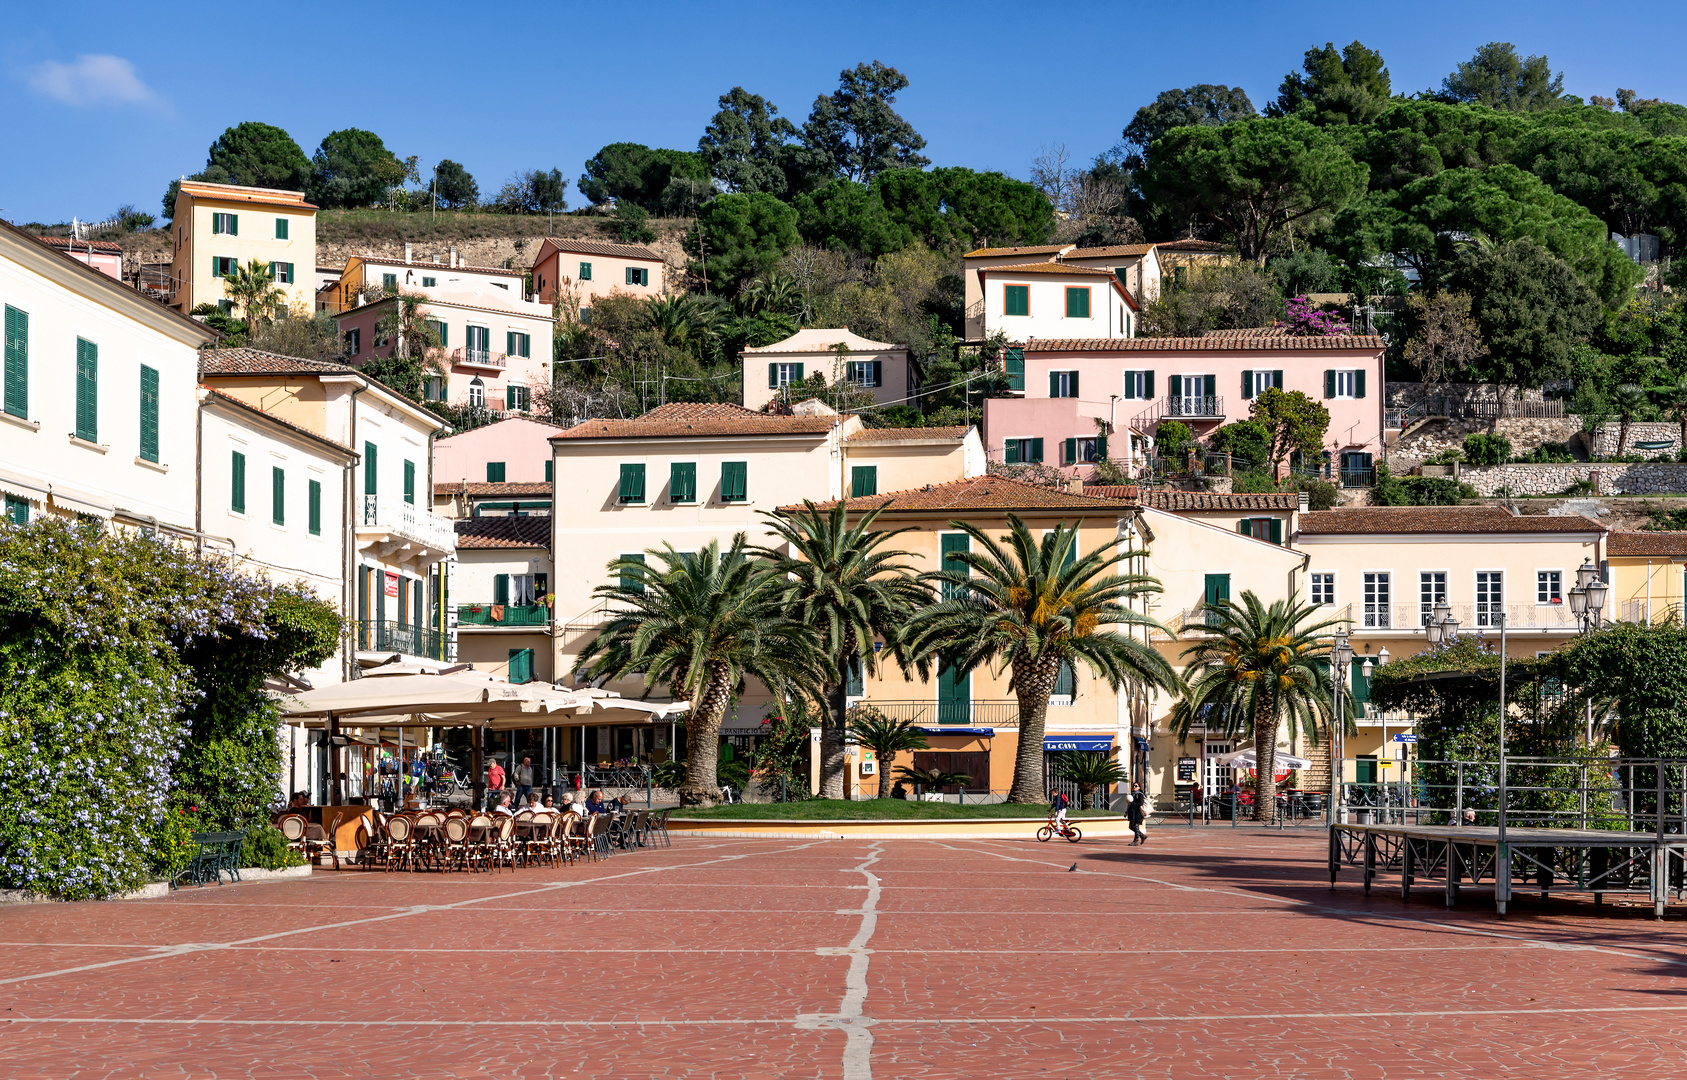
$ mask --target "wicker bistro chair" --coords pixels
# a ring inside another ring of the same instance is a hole
[[[514,815],[514,825],[510,843],[512,858],[512,865],[526,865],[531,857],[531,846],[536,824],[534,815],[529,811],[524,810]]]
[[[444,839],[442,830],[443,818],[441,814],[432,812],[424,812],[417,816],[415,823],[417,857],[419,861],[431,868],[438,866],[441,861],[441,850]]]
[[[406,816],[396,815],[387,819],[385,831],[387,836],[386,853],[386,868],[388,872],[405,864],[410,869],[414,869],[416,855],[414,823]]]
[[[530,849],[533,859],[541,865],[555,865],[557,858],[559,816],[552,814],[547,814],[537,817],[537,827],[530,842]]]
[[[495,818],[495,830],[490,840],[492,860],[495,870],[506,864],[514,868],[515,846],[515,818],[498,814]]]
[[[475,813],[469,820],[468,857],[481,869],[489,868],[493,855],[497,827],[491,815],[484,813]]]
[[[572,811],[561,815],[558,820],[557,834],[561,856],[571,862],[576,861],[582,853],[585,846],[585,842],[580,815]]]
[[[283,814],[277,822],[277,828],[282,834],[288,848],[304,856],[306,852],[306,843],[305,838],[309,823],[301,814]]]
[[[456,867],[466,867],[468,855],[469,824],[467,817],[447,816],[442,824],[439,844],[438,857],[442,869],[450,869]]]

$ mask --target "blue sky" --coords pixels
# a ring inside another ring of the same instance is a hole
[[[9,150],[0,161],[0,215],[15,222],[101,218],[124,202],[154,213],[170,178],[202,169],[207,147],[228,125],[257,119],[286,128],[309,155],[327,132],[348,126],[372,129],[400,156],[419,155],[424,171],[442,157],[463,162],[488,194],[517,169],[557,167],[572,181],[595,149],[614,140],[693,149],[721,94],[736,84],[763,95],[800,125],[816,95],[833,90],[840,69],[874,58],[896,67],[912,80],[897,106],[926,138],[933,163],[998,169],[1020,177],[1043,144],[1065,143],[1081,161],[1111,146],[1135,110],[1161,90],[1208,81],[1242,86],[1261,107],[1310,45],[1359,39],[1384,54],[1397,91],[1429,88],[1487,40],[1511,40],[1523,54],[1547,54],[1573,94],[1612,96],[1617,87],[1687,103],[1687,68],[1671,61],[1687,39],[1687,10],[1668,3],[1631,16],[1569,3],[1422,3],[1413,7],[1320,3],[1096,3],[1059,8],[1025,3],[681,4],[602,5],[508,3],[485,8],[416,0],[365,14],[346,4],[218,5],[214,12],[111,4],[21,5],[11,10],[0,54],[0,104]]]

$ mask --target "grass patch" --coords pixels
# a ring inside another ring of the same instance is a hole
[[[436,217],[428,212],[395,212],[382,209],[369,208],[350,210],[325,210],[318,213],[316,226],[318,243],[377,242],[420,242],[499,238],[542,238],[548,235],[615,243],[608,227],[610,219],[600,215],[559,214],[553,219],[547,216],[441,211]],[[648,224],[660,234],[682,232],[692,224],[690,219],[652,219]]]
[[[857,801],[816,799],[802,802],[733,805],[702,809],[681,808],[675,812],[675,819],[778,820],[834,821],[843,820],[943,820],[993,818],[1047,818],[1047,804],[1038,805],[927,803],[910,800],[880,799]],[[1118,816],[1110,811],[1094,810],[1068,811],[1068,818]]]

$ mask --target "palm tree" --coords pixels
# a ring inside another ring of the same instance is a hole
[[[1126,771],[1121,763],[1107,752],[1095,751],[1075,751],[1061,753],[1056,760],[1055,767],[1058,774],[1077,784],[1080,791],[1080,808],[1088,805],[1095,790],[1099,787],[1126,782],[1128,778]]]
[[[608,564],[621,583],[597,587],[593,594],[613,605],[614,612],[576,661],[575,675],[590,679],[642,676],[648,685],[667,684],[673,697],[691,702],[686,727],[688,757],[685,781],[677,790],[684,805],[711,805],[720,798],[717,775],[719,731],[732,695],[742,691],[747,677],[754,677],[779,694],[788,688],[818,694],[815,677],[827,664],[811,629],[787,616],[782,600],[783,580],[747,554],[745,534],[738,533],[725,553],[716,540],[697,552],[678,552],[670,545],[647,553],[659,566],[631,556]]]
[[[746,310],[752,312],[770,312],[794,316],[801,313],[804,305],[804,299],[801,288],[793,278],[776,270],[772,270],[751,280],[740,295],[740,301]]]
[[[1291,739],[1304,730],[1313,745],[1332,722],[1333,708],[1328,688],[1331,636],[1325,632],[1340,622],[1339,618],[1314,622],[1316,607],[1291,599],[1277,600],[1266,606],[1252,590],[1243,592],[1239,603],[1228,600],[1202,606],[1205,617],[1193,627],[1203,637],[1184,650],[1186,695],[1171,714],[1178,736],[1185,739],[1197,718],[1229,737],[1251,736],[1256,757],[1255,820],[1269,821],[1275,804],[1275,760],[1278,729],[1286,722]]]
[[[224,278],[225,293],[240,309],[250,334],[256,333],[259,320],[267,320],[273,316],[275,307],[286,300],[285,292],[275,286],[273,274],[269,265],[257,259],[252,259],[244,266],[238,266]]]
[[[413,293],[399,293],[394,300],[392,309],[378,321],[375,332],[378,339],[392,338],[395,342],[395,356],[408,359],[413,358],[434,369],[441,369],[437,358],[429,355],[430,351],[440,348],[439,335],[423,307],[429,300],[425,295]]]
[[[939,655],[960,676],[988,663],[1006,666],[1018,704],[1019,736],[1010,803],[1044,802],[1043,747],[1047,704],[1063,666],[1082,662],[1118,690],[1126,678],[1173,691],[1181,686],[1169,664],[1146,643],[1114,628],[1148,627],[1170,633],[1155,620],[1126,606],[1132,599],[1161,589],[1151,576],[1113,573],[1116,566],[1143,553],[1106,544],[1081,557],[1077,556],[1078,528],[1062,524],[1037,542],[1021,518],[1009,512],[1005,547],[973,524],[956,520],[950,526],[969,535],[974,550],[950,553],[947,559],[965,565],[965,570],[941,570],[924,576],[942,586],[950,598],[922,610],[909,628],[910,648],[917,660]]]
[[[829,665],[821,680],[825,722],[822,729],[821,796],[828,798],[844,798],[846,707],[850,679],[877,675],[881,652],[873,647],[876,639],[884,640],[884,652],[906,667],[909,661],[900,632],[921,606],[930,602],[931,591],[914,577],[912,567],[899,561],[909,553],[880,546],[906,530],[877,531],[872,528],[884,507],[869,511],[850,527],[842,500],[825,513],[807,499],[799,511],[768,514],[768,527],[786,551],[758,547],[755,552],[771,560],[785,582],[783,604],[790,617],[814,629]]]
[[[1676,448],[1678,456],[1687,461],[1687,375],[1683,375],[1675,383],[1655,388],[1653,392],[1658,396],[1659,403],[1670,413],[1674,415],[1680,426],[1680,436]]]
[[[926,769],[904,766],[897,769],[897,779],[905,783],[923,786],[928,791],[936,791],[946,787],[958,787],[972,785],[972,778],[969,774],[945,772],[937,769]]]
[[[1615,456],[1620,457],[1624,455],[1631,424],[1635,417],[1646,409],[1649,400],[1644,388],[1632,383],[1623,383],[1614,388],[1611,399],[1611,403],[1619,418],[1619,442]]]
[[[891,785],[889,765],[895,754],[907,751],[925,749],[928,744],[924,735],[909,718],[892,719],[870,705],[861,705],[850,711],[849,730],[861,745],[874,752],[878,765],[879,784],[877,798],[889,798]]]

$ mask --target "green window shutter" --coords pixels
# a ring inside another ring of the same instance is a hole
[[[1086,287],[1067,287],[1066,292],[1066,314],[1068,318],[1090,318],[1090,289]]]
[[[1271,518],[1269,525],[1269,539],[1271,543],[1279,545],[1283,543],[1282,527],[1283,523],[1281,519],[1277,518]]]
[[[1204,378],[1204,396],[1207,398],[1216,398],[1216,375],[1206,375]]]
[[[1239,533],[1244,536],[1252,536],[1252,519],[1243,518],[1238,523]]]
[[[298,279],[295,272],[295,263],[289,262],[285,264],[287,270],[287,274],[289,283],[296,283]]]
[[[233,452],[231,460],[231,510],[237,513],[244,513],[246,508],[245,499],[245,454],[238,452]]]
[[[747,501],[747,461],[722,462],[722,500],[730,502],[740,502]]]
[[[227,215],[228,223],[228,233],[233,236],[238,236],[238,214],[231,214]]]
[[[1244,400],[1251,399],[1254,395],[1254,389],[1253,372],[1245,369],[1241,374],[1241,395]]]
[[[1004,289],[1004,314],[1010,316],[1028,316],[1028,285],[1006,285]]]
[[[506,336],[506,355],[517,355],[516,344],[516,334],[512,331],[507,331]]]
[[[406,504],[415,504],[415,494],[416,467],[414,461],[407,460],[403,461],[403,499]]]
[[[882,361],[876,360],[871,362],[871,371],[872,385],[876,387],[883,387]]]
[[[1080,397],[1080,373],[1076,371],[1069,372],[1068,387],[1068,396],[1075,398]]]
[[[271,261],[269,264],[269,270],[273,281],[278,278],[278,271],[283,264],[276,261]]]
[[[1005,355],[1005,369],[1009,379],[1009,389],[1023,392],[1025,388],[1024,379],[1024,357],[1022,348],[1008,348]]]
[[[508,680],[512,683],[519,684],[527,683],[533,680],[533,663],[534,651],[530,649],[511,649],[508,654],[509,658]]]
[[[1136,387],[1135,372],[1129,371],[1123,372],[1124,380],[1124,389],[1122,397],[1125,399],[1136,399]]]
[[[768,385],[770,389],[776,389],[778,386],[778,366],[775,362],[768,365]]]
[[[579,263],[579,269],[578,280],[583,281],[588,281],[592,280],[592,264],[586,260]]]
[[[1151,370],[1144,372],[1144,397],[1152,400],[1155,396],[1155,373]]]
[[[1074,693],[1075,673],[1069,661],[1062,660],[1057,673],[1057,679],[1052,692],[1052,696],[1072,697]]]
[[[1004,441],[1004,463],[1013,464],[1021,463],[1021,441],[1016,439],[1009,439]]]
[[[1049,372],[1049,398],[1057,398],[1061,396],[1060,379],[1060,372]]]
[[[553,472],[554,474],[554,459],[547,459],[544,463],[544,482],[549,483],[554,483]]]
[[[877,495],[877,487],[876,466],[853,466],[851,473],[851,498]]]
[[[1182,396],[1182,375],[1175,375],[1168,376],[1168,395],[1173,398],[1177,398]]]
[[[645,501],[645,466],[641,464],[621,464],[620,469],[619,499],[620,503],[641,503]]]
[[[364,495],[369,496],[378,495],[378,487],[377,448],[374,443],[365,441],[363,469],[364,475]]]
[[[98,443],[98,345],[77,338],[76,398],[76,434],[78,438],[89,442]]]
[[[145,460],[157,463],[159,459],[159,372],[155,369],[142,364],[140,371],[140,456]]]
[[[308,484],[308,527],[311,535],[321,535],[321,504],[322,486],[320,481],[310,480]]]
[[[13,416],[28,418],[28,313],[6,305],[4,335],[4,411]]]
[[[1354,372],[1355,391],[1354,396],[1357,398],[1362,399],[1366,397],[1366,371],[1361,369]]]
[[[1030,447],[1030,454],[1027,460],[1034,463],[1041,463],[1044,459],[1044,441],[1041,437],[1028,440]]]
[[[448,347],[448,324],[440,320],[436,325],[440,342],[440,346],[444,348]]]
[[[1077,460],[1077,439],[1073,437],[1064,440],[1062,458],[1062,464],[1074,464]]]
[[[285,525],[285,471],[280,467],[272,467],[272,522],[277,525]]]
[[[1335,376],[1336,374],[1334,370],[1326,370],[1324,373],[1324,397],[1327,399],[1335,397]]]
[[[644,584],[637,572],[629,568],[623,568],[620,574],[619,584],[622,589],[638,593],[644,593]],[[647,561],[642,553],[631,553],[621,555],[621,560],[634,563],[642,566]]]
[[[505,392],[506,397],[505,404],[506,410],[514,411],[516,407],[517,388],[513,385],[507,385]]]
[[[805,365],[802,363],[793,364],[792,380],[795,382],[801,382],[805,377]]]
[[[289,220],[283,217],[277,217],[275,220],[275,238],[279,240],[287,240],[289,237]]]
[[[1095,456],[1098,461],[1107,459],[1107,435],[1104,433],[1099,433],[1096,437],[1096,443]]]
[[[492,603],[496,605],[507,605],[509,601],[509,593],[510,575],[506,573],[494,575],[494,586]]]
[[[1282,389],[1284,372],[1281,370],[1273,370],[1273,387],[1277,389]]]
[[[1205,574],[1205,602],[1210,605],[1217,605],[1230,599],[1230,574]]]
[[[506,478],[506,462],[486,462],[486,482],[491,483],[504,483]]]
[[[670,501],[677,503],[690,503],[696,501],[696,464],[692,462],[676,462],[671,464],[670,477]]]

